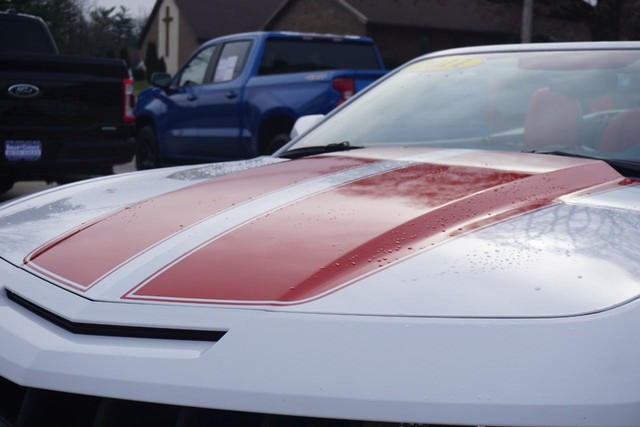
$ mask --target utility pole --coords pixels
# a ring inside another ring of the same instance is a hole
[[[530,43],[532,38],[533,16],[533,6],[534,0],[523,0],[522,26],[521,35],[521,43]]]

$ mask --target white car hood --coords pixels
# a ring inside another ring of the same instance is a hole
[[[544,317],[569,316],[602,311],[637,298],[640,293],[640,188],[600,161],[522,154],[480,152],[467,150],[379,149],[290,161],[267,158],[208,166],[175,168],[112,177],[65,186],[0,207],[0,257],[53,285],[93,301],[152,304],[209,306],[310,313],[434,317]]]

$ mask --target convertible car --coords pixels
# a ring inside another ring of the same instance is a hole
[[[63,426],[329,426],[374,427],[388,426],[637,427],[640,421],[640,43],[585,43],[477,47],[434,53],[406,64],[318,121],[306,117],[307,128],[274,155],[236,162],[167,168],[100,178],[59,187],[0,205],[0,427]]]

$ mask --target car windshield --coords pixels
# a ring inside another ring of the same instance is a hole
[[[402,68],[360,98],[329,117],[318,127],[297,141],[289,150],[348,142],[349,147],[394,146],[422,146],[534,152],[600,158],[614,162],[632,164],[640,161],[640,50],[574,50],[570,51],[518,52],[442,56],[418,60]]]

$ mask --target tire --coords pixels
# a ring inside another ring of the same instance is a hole
[[[289,142],[290,138],[289,134],[283,133],[279,133],[272,137],[267,145],[265,154],[272,154]]]
[[[137,170],[145,170],[157,168],[161,166],[158,144],[154,129],[150,126],[146,126],[136,135],[136,143],[135,164]]]

